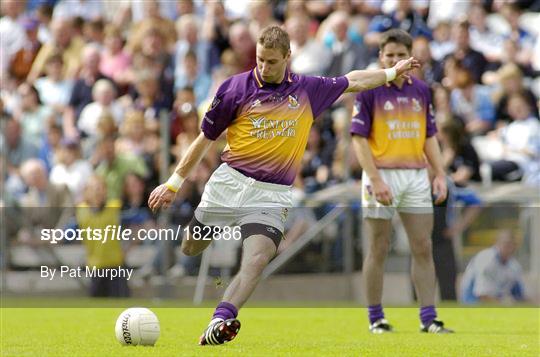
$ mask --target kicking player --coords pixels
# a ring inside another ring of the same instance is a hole
[[[244,304],[255,288],[263,270],[274,256],[282,238],[288,209],[292,207],[291,186],[300,166],[313,120],[329,107],[346,91],[356,92],[379,86],[402,75],[420,64],[411,57],[398,62],[394,67],[383,70],[355,70],[341,77],[331,78],[301,76],[289,72],[287,65],[290,55],[290,43],[288,34],[278,26],[271,26],[262,31],[256,47],[257,65],[253,70],[233,76],[221,85],[202,122],[202,132],[190,147],[167,182],[154,189],[149,198],[149,207],[153,210],[169,206],[182,183],[204,156],[213,142],[227,129],[227,146],[222,154],[223,163],[213,174],[207,183],[190,228],[193,232],[182,243],[182,252],[190,256],[200,254],[211,242],[193,239],[194,233],[206,227],[220,227],[225,231],[239,226],[244,244],[240,269],[227,288],[207,328],[200,339],[200,344],[222,344],[233,339],[240,329],[240,323],[237,319],[238,310]]]
[[[391,219],[397,209],[407,232],[412,255],[412,278],[420,304],[421,332],[442,333],[452,332],[438,320],[434,304],[436,281],[430,236],[433,226],[432,191],[437,204],[443,202],[448,194],[439,146],[435,138],[436,128],[432,112],[430,89],[425,83],[415,78],[398,77],[393,81],[383,86],[362,92],[357,95],[350,132],[353,136],[353,146],[363,170],[362,185],[363,214],[367,227],[367,233],[370,247],[363,266],[371,333],[382,333],[392,331],[392,327],[385,318],[381,303],[383,286],[384,265],[389,247],[389,240],[392,228]],[[384,68],[391,68],[411,54],[412,38],[403,30],[391,30],[383,34],[380,45],[379,59]],[[425,157],[434,170],[435,177],[430,185]]]

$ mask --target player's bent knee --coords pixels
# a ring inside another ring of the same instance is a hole
[[[200,222],[194,217],[189,225],[189,232],[184,238],[181,245],[181,249],[182,253],[188,256],[195,256],[200,254],[211,242],[211,240],[197,239],[196,238],[194,227],[198,227],[199,233],[205,225]]]

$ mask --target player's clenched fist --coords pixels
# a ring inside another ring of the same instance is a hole
[[[373,194],[377,201],[382,204],[387,206],[392,204],[393,197],[390,188],[382,179],[377,179],[379,180],[373,180],[372,182],[372,186]]]
[[[434,178],[434,179],[432,183],[432,188],[433,194],[436,198],[435,199],[435,204],[439,204],[443,203],[446,199],[447,195],[447,188],[446,179],[444,175],[439,175]]]
[[[163,184],[157,187],[151,192],[148,203],[150,209],[154,212],[160,208],[165,208],[169,207],[174,200],[176,195],[176,193]]]

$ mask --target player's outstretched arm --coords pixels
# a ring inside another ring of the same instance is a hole
[[[357,92],[377,87],[391,81],[400,76],[406,76],[409,72],[415,68],[419,68],[420,64],[413,56],[408,59],[399,61],[394,67],[386,69],[368,70],[358,70],[352,71],[345,75],[349,82],[349,86],[345,92]]]
[[[174,172],[171,176],[168,181],[155,188],[150,195],[148,203],[151,210],[155,211],[162,207],[167,208],[173,201],[184,180],[199,163],[206,154],[213,142],[213,141],[205,137],[205,136],[202,132],[193,143],[189,147],[185,156],[179,162]]]
[[[443,203],[447,196],[447,191],[446,176],[445,171],[443,167],[443,162],[441,153],[439,145],[435,136],[430,136],[432,137],[427,138],[424,145],[424,152],[428,161],[430,165],[434,171],[435,176],[432,183],[432,187],[433,195],[436,197],[435,202],[437,204]]]
[[[354,135],[352,139],[355,153],[363,170],[370,180],[372,185],[371,188],[372,193],[378,202],[384,205],[391,205],[393,198],[391,190],[381,177],[377,168],[376,167],[367,138],[356,135]]]

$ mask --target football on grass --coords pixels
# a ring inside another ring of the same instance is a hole
[[[146,308],[129,308],[121,313],[116,322],[115,330],[117,340],[123,345],[140,345],[153,346],[159,337],[160,333],[160,327],[158,318],[152,311]]]

